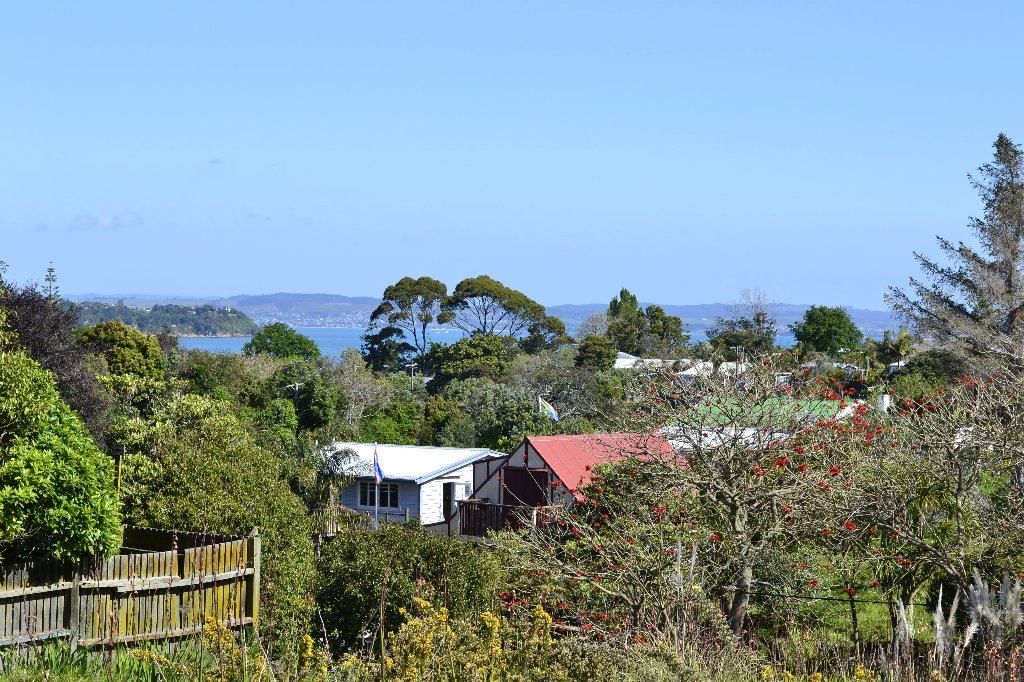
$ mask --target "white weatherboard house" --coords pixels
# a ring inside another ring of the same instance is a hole
[[[474,489],[473,464],[480,460],[504,455],[485,448],[455,448],[344,442],[332,444],[334,451],[351,450],[356,458],[350,459],[342,469],[355,477],[355,481],[340,492],[339,502],[348,508],[373,515],[375,509],[376,491],[373,469],[374,448],[376,448],[383,479],[380,488],[379,519],[401,520],[418,518],[423,525],[442,522],[456,511],[458,501],[466,499]]]

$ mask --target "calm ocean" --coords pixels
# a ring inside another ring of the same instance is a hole
[[[316,343],[323,355],[337,356],[349,348],[360,348],[362,341],[361,337],[367,330],[359,328],[310,327],[295,327],[297,331],[310,338]],[[181,337],[179,341],[181,347],[188,349],[197,349],[215,353],[238,353],[250,337],[233,337],[229,338],[213,337]],[[441,342],[450,343],[458,339],[464,334],[460,330],[431,330],[429,338]]]
[[[322,354],[329,356],[337,356],[349,348],[360,348],[362,342],[361,337],[367,330],[360,328],[311,327],[295,327],[297,331],[311,338],[318,346]],[[215,353],[239,353],[249,337],[222,338],[218,337],[180,337],[180,345],[187,349],[197,349]],[[431,340],[446,343],[452,343],[463,336],[463,331],[451,329],[431,330]],[[784,347],[790,347],[795,341],[790,333],[780,333],[775,342]],[[704,340],[704,329],[694,329],[690,331],[692,342]]]

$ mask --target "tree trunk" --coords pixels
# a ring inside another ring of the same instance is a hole
[[[741,558],[735,585],[735,590],[728,614],[729,623],[733,633],[738,636],[742,633],[748,611],[753,574],[753,568],[748,558]]]

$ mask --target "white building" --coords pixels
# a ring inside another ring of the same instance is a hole
[[[485,448],[453,448],[345,442],[332,444],[333,451],[351,455],[341,466],[342,471],[353,476],[355,480],[340,492],[339,502],[347,508],[374,515],[377,502],[377,490],[373,473],[374,450],[376,449],[383,478],[380,487],[379,518],[392,520],[417,519],[424,525],[443,521],[455,511],[458,501],[466,499],[474,489],[473,464],[480,460],[504,455]]]
[[[613,367],[615,369],[635,369],[671,367],[675,361],[669,360],[642,358],[621,351],[616,354],[616,358]]]

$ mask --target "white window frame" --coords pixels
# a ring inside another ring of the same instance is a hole
[[[382,482],[380,485],[380,509],[394,509],[396,510],[400,508],[399,492],[399,483]],[[362,480],[358,482],[358,505],[362,508],[375,508],[376,490],[375,480]],[[364,504],[365,499],[368,503]]]

